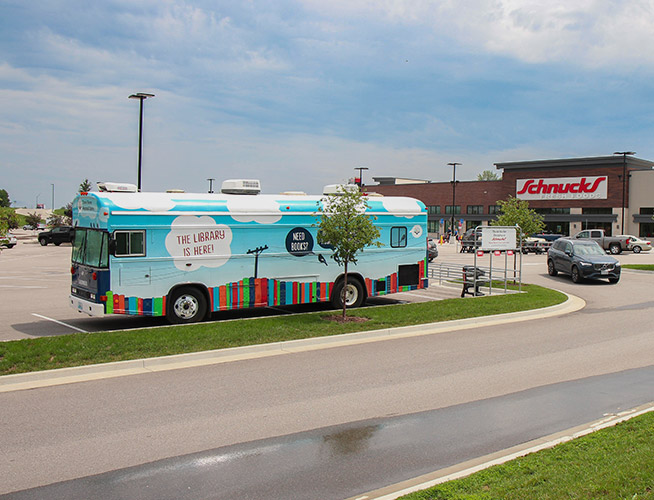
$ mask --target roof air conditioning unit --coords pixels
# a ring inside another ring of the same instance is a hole
[[[359,192],[359,186],[355,184],[332,184],[324,186],[323,191],[323,195],[341,195],[345,192]]]
[[[99,192],[126,192],[133,193],[137,192],[137,186],[133,184],[126,183],[106,182],[98,182],[97,185]]]
[[[261,189],[259,180],[253,179],[231,179],[223,181],[220,191],[224,194],[239,194],[256,195],[260,193]]]

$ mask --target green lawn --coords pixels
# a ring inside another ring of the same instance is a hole
[[[528,499],[549,500],[569,499],[573,500],[622,499],[629,500],[654,499],[654,411],[620,424],[551,448],[485,470],[464,478],[439,485],[429,489],[402,497],[405,500],[524,500]]]
[[[412,325],[505,313],[545,307],[563,302],[567,298],[561,293],[534,285],[523,285],[523,293],[476,298],[454,299],[421,303],[365,308],[349,311],[347,315],[365,318],[363,322],[338,323],[325,318],[339,313],[334,311],[231,321],[221,321],[181,326],[110,332],[84,333],[0,343],[0,375],[168,355],[331,335]]]
[[[654,264],[624,264],[623,263],[622,268],[624,268],[649,271],[654,271]]]

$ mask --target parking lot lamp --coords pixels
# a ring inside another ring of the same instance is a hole
[[[143,114],[143,101],[150,97],[154,97],[154,94],[141,93],[137,93],[129,96],[130,99],[139,99],[140,102],[139,135],[138,166],[138,177],[137,186],[139,193],[141,190],[141,169],[142,147],[142,136]]]
[[[368,167],[359,166],[361,167],[359,167],[355,167],[354,169],[359,171],[359,180],[358,184],[361,189],[363,186],[362,170],[368,170]]]
[[[451,218],[451,225],[450,230],[453,237],[455,231],[454,229],[455,223],[455,199],[456,183],[459,181],[456,181],[456,166],[462,164],[457,162],[451,162],[447,164],[453,167],[453,177],[451,182],[452,184],[452,195]]]
[[[634,155],[637,153],[628,151],[626,152],[614,152],[614,155],[623,155],[623,163],[622,186],[622,201],[621,232],[623,234],[627,234],[624,225],[626,204],[625,206],[626,198],[626,155]]]

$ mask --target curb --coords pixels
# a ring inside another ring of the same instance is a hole
[[[488,316],[386,329],[368,331],[324,337],[286,341],[268,344],[230,348],[167,356],[115,362],[10,375],[0,376],[0,393],[118,377],[194,367],[303,352],[365,343],[435,334],[495,325],[506,324],[567,314],[580,310],[585,306],[585,301],[578,297],[562,292],[569,298],[561,304],[540,309]]]

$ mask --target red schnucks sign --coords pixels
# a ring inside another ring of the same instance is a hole
[[[606,199],[608,191],[608,176],[601,176],[597,177],[577,177],[555,178],[525,179],[516,179],[516,197],[520,199],[531,200],[558,199]]]

